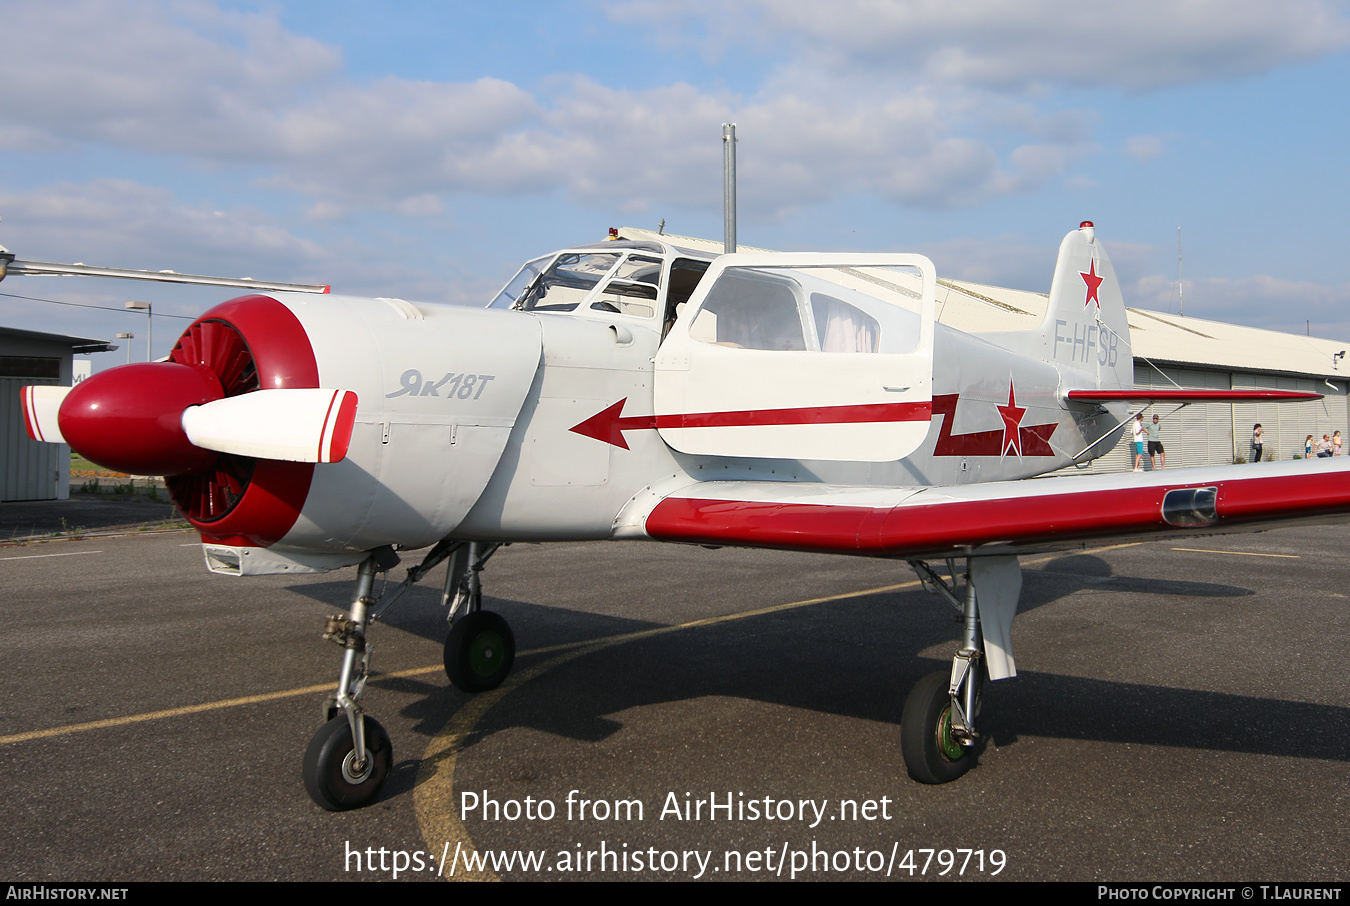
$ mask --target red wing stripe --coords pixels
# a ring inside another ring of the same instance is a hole
[[[1156,532],[1195,533],[1195,529],[1175,529],[1162,519],[1161,506],[1165,493],[1176,488],[1218,486],[1216,528],[1295,518],[1316,518],[1350,511],[1350,472],[1319,471],[1312,474],[1151,487],[1125,488],[882,507],[681,498],[668,498],[656,506],[645,522],[648,535],[659,540],[896,557],[966,552],[981,545],[999,543],[1028,546]]]
[[[781,425],[847,424],[884,422],[928,422],[932,416],[932,401],[921,401],[833,406],[656,415],[654,419],[656,428],[755,427]]]

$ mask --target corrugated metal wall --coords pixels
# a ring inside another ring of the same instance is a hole
[[[1303,454],[1304,440],[1309,433],[1318,439],[1339,429],[1345,437],[1350,420],[1350,405],[1346,381],[1325,382],[1310,378],[1173,367],[1158,368],[1142,362],[1135,362],[1135,387],[1182,387],[1188,389],[1272,389],[1316,392],[1325,395],[1321,401],[1288,403],[1194,404],[1179,408],[1174,404],[1159,404],[1144,410],[1146,424],[1155,412],[1160,415],[1160,438],[1167,452],[1166,464],[1169,469],[1232,463],[1236,457],[1252,460],[1251,436],[1254,423],[1263,424],[1264,460],[1286,460]],[[1125,471],[1133,468],[1132,436],[1128,429],[1117,446],[1086,469],[1066,468],[1065,473]],[[1151,468],[1146,455],[1144,469]],[[1345,449],[1350,454],[1350,437]]]
[[[3,458],[0,462],[0,501],[51,499],[66,496],[60,493],[63,473],[67,484],[69,480],[69,449],[62,445],[35,442],[27,436],[22,409],[21,391],[24,386],[38,384],[60,384],[56,379],[0,377],[0,433],[4,445]]]

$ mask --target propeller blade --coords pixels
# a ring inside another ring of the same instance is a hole
[[[339,462],[346,456],[353,428],[358,400],[355,392],[329,389],[274,389],[256,391],[191,407],[183,412],[181,422],[183,430],[191,444],[204,449],[264,459],[317,463]]]
[[[58,410],[72,387],[39,385],[23,387],[22,397],[26,429],[30,437],[37,442],[64,443],[65,439],[58,425]]]

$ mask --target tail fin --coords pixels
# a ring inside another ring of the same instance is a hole
[[[1133,384],[1133,361],[1124,301],[1110,260],[1095,235],[1094,225],[1086,220],[1079,228],[1069,233],[1061,244],[1050,292],[1049,304],[1042,326],[1050,359],[1070,382],[1078,387],[1101,389],[1131,388]]]

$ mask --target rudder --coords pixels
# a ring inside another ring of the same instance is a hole
[[[1046,314],[1041,328],[1046,340],[1048,357],[1069,378],[1069,372],[1078,372],[1070,383],[1081,388],[1108,389],[1133,387],[1133,363],[1124,301],[1110,260],[1096,236],[1093,224],[1086,220],[1079,228],[1066,235],[1060,247]]]

